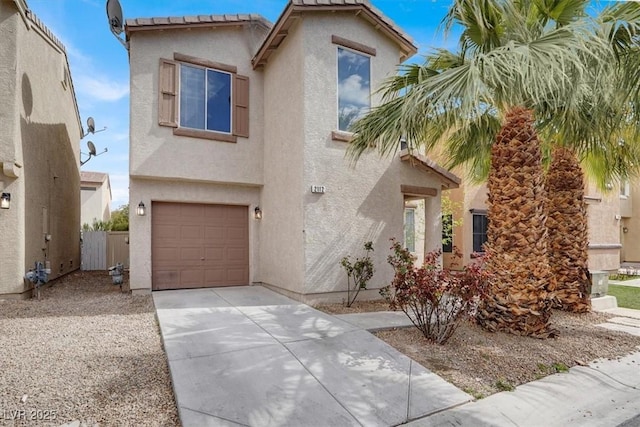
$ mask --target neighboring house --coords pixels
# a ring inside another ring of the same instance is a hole
[[[373,241],[375,273],[370,285],[375,289],[390,284],[393,269],[387,264],[391,237],[404,239],[405,202],[425,200],[425,214],[413,223],[424,223],[424,246],[429,250],[441,247],[440,198],[443,190],[457,187],[460,179],[423,157],[403,153],[383,159],[376,152],[363,156],[354,168],[344,156],[351,136],[347,130],[351,121],[380,101],[373,91],[385,78],[395,74],[397,65],[417,52],[410,37],[365,0],[291,0],[274,25],[257,15],[226,15],[133,19],[125,22],[131,67],[130,198],[132,205],[145,204],[146,216],[131,215],[131,288],[135,293],[153,290],[261,283],[303,301],[342,299],[346,288],[346,276],[339,264],[344,255],[362,256],[365,241]]]
[[[589,244],[588,257],[588,266],[590,271],[600,271],[615,272],[619,267],[622,247],[620,239],[621,226],[625,220],[620,219],[625,216],[622,197],[615,191],[604,193],[598,190],[595,185],[588,183],[585,189],[585,199],[587,206]],[[454,206],[453,218],[462,223],[453,228],[452,245],[458,248],[464,256],[461,265],[469,263],[472,259],[472,254],[483,252],[482,246],[486,242],[487,222],[487,190],[486,185],[476,185],[465,179],[459,189],[452,190],[449,194]],[[444,253],[445,266],[450,266],[451,254]]]
[[[619,186],[620,214],[622,218],[620,230],[620,240],[622,247],[620,257],[621,262],[627,262],[636,264],[640,262],[640,182],[636,179],[631,185],[628,181],[624,182]]]
[[[90,226],[97,221],[108,222],[111,216],[110,206],[112,195],[108,173],[97,172],[81,171],[80,177],[81,195],[81,225],[87,224]]]
[[[0,209],[0,297],[25,296],[31,285],[23,279],[24,273],[37,262],[49,261],[51,266],[51,279],[80,267],[80,202],[79,141],[83,134],[64,45],[29,11],[25,0],[0,0],[0,91],[2,98],[0,105],[0,192],[10,198],[9,209]]]

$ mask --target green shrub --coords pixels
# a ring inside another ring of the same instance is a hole
[[[355,301],[361,289],[366,289],[368,282],[372,277],[374,272],[373,264],[369,255],[373,250],[372,242],[370,241],[364,244],[366,255],[361,258],[356,258],[354,263],[352,264],[349,256],[343,257],[340,263],[345,270],[348,278],[347,287],[347,295],[346,306],[350,308]]]

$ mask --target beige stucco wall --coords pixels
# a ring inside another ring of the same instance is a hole
[[[597,189],[594,184],[590,183],[586,186],[585,194],[587,203],[589,245],[589,269],[614,271],[618,269],[620,261],[620,229],[621,225],[620,214],[620,203],[619,192],[615,189],[609,192],[603,192]]]
[[[191,29],[137,32],[131,34],[130,47],[130,171],[131,177],[158,177],[260,185],[263,181],[263,109],[262,74],[253,70],[251,64],[257,35],[240,27],[222,27],[214,29]],[[173,135],[173,128],[158,126],[158,78],[160,58],[173,59],[173,53],[181,53],[230,65],[237,66],[238,74],[248,76],[250,80],[250,138],[237,138],[237,143],[232,143]]]
[[[50,260],[52,272],[50,280],[78,268],[80,264],[80,201],[79,154],[80,124],[71,83],[64,84],[64,72],[67,62],[64,51],[38,26],[18,14],[10,2],[3,2],[0,11],[0,37],[3,41],[0,50],[0,86],[3,90],[3,101],[0,106],[3,128],[0,137],[0,161],[20,164],[16,177],[0,173],[5,192],[11,193],[11,209],[0,212],[0,252],[3,257],[0,267],[0,294],[21,294],[31,286],[23,281],[23,274],[37,261]],[[51,234],[51,242],[45,242],[44,234]]]
[[[623,246],[621,256],[621,261],[634,262],[640,262],[640,182],[637,179],[630,184],[630,196],[625,202],[631,205],[628,214],[623,216],[621,230],[621,242]],[[626,227],[626,233],[623,231]]]
[[[298,24],[289,28],[289,34],[279,48],[270,58],[264,70],[265,127],[264,174],[264,185],[261,199],[264,215],[259,225],[261,233],[260,263],[261,267],[260,281],[265,284],[300,293],[304,282],[303,219],[303,153],[305,134],[302,124],[304,119],[303,101],[307,93],[304,84],[304,49],[302,33]]]
[[[110,205],[111,199],[108,181],[101,183],[82,183],[81,186],[81,225],[87,224],[91,226],[95,220],[102,221],[107,221],[111,218],[110,211]],[[86,187],[89,188],[95,188],[95,191],[82,189]]]
[[[376,48],[378,54],[371,58],[371,85],[372,91],[387,77],[395,72],[399,54],[398,48],[365,20],[350,14],[333,13],[329,14],[314,14],[300,22],[304,36],[305,59],[304,64],[304,179],[302,189],[304,204],[304,250],[305,279],[303,291],[310,300],[312,295],[346,290],[347,282],[346,276],[339,264],[341,258],[347,255],[362,256],[364,242],[373,241],[375,251],[372,255],[376,272],[370,283],[373,289],[390,284],[393,272],[387,261],[391,237],[403,239],[404,197],[400,190],[401,184],[440,188],[440,183],[423,172],[401,162],[398,157],[380,158],[376,153],[364,155],[354,169],[345,158],[347,143],[332,140],[331,132],[337,130],[337,46],[331,43],[331,36],[335,35]],[[430,221],[429,244],[437,248],[440,244],[439,214],[434,221]],[[311,193],[311,185],[322,185],[327,188],[324,194]],[[432,198],[439,207],[439,194]],[[373,98],[372,105],[379,101]]]
[[[472,261],[471,255],[473,254],[473,214],[469,211],[473,209],[480,210],[486,210],[487,190],[486,184],[475,184],[469,178],[465,176],[464,172],[459,172],[459,176],[463,177],[463,182],[460,188],[451,190],[447,193],[452,202],[454,221],[458,221],[458,225],[453,228],[453,245],[459,250],[462,255],[462,259],[453,258],[452,254],[444,254],[444,265],[449,268],[458,269]]]
[[[17,73],[17,62],[18,40],[16,35],[19,26],[23,25],[22,20],[11,3],[0,1],[0,62],[0,91],[3,95],[3,100],[0,104],[0,120],[3,124],[0,128],[0,161],[11,161],[21,156],[21,147],[19,140],[21,103]],[[0,252],[2,259],[0,263],[0,294],[23,292],[22,281],[20,277],[24,272],[25,221],[24,209],[18,202],[19,198],[24,201],[24,181],[5,176],[0,167],[0,191],[9,192],[12,196],[12,209],[0,211]]]

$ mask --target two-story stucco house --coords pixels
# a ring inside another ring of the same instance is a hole
[[[80,180],[81,178],[81,224],[90,226],[96,221],[109,221],[111,214],[110,205],[112,197],[109,176],[107,173],[86,171],[81,171]]]
[[[274,25],[257,15],[227,15],[132,19],[125,22],[131,71],[130,194],[131,205],[144,204],[145,215],[130,214],[131,287],[134,292],[155,290],[259,283],[301,300],[341,300],[348,281],[338,262],[346,255],[361,256],[364,242],[373,241],[376,273],[370,284],[375,289],[391,283],[392,271],[386,260],[391,237],[404,238],[405,203],[425,199],[425,247],[430,250],[441,247],[440,204],[441,191],[459,186],[459,178],[425,158],[401,152],[385,159],[373,154],[362,157],[354,168],[344,156],[350,139],[349,124],[380,101],[374,92],[382,80],[396,72],[396,66],[417,52],[412,39],[366,0],[290,0]]]
[[[30,286],[23,278],[27,270],[37,262],[49,261],[51,266],[50,279],[80,268],[80,199],[79,142],[83,134],[65,49],[58,39],[29,11],[25,0],[0,0],[0,91],[2,98],[0,110],[0,191],[5,201],[0,208],[0,298],[27,296]]]

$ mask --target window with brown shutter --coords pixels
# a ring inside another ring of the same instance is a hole
[[[174,127],[174,135],[216,140],[228,142],[236,142],[237,137],[249,137],[249,77],[236,74],[236,67],[177,53],[174,53],[174,60],[161,59],[159,78],[159,125]]]
[[[178,63],[170,60],[160,59],[159,86],[159,105],[158,118],[160,126],[178,127],[177,112],[177,106],[178,70]]]
[[[243,137],[249,137],[249,78],[245,76],[236,75],[234,81],[235,88],[234,89],[234,131],[235,135]]]

